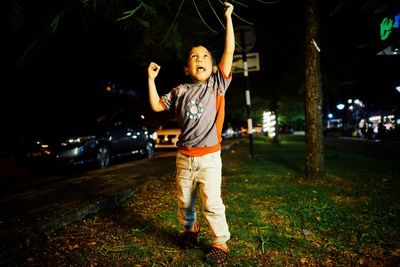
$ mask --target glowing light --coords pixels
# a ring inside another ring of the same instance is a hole
[[[400,86],[397,86],[396,89],[400,94]]]
[[[328,116],[329,119],[333,118],[333,114],[331,113],[329,113]]]
[[[263,132],[267,132],[269,138],[272,138],[277,134],[275,133],[276,117],[274,113],[274,112],[269,111],[263,113]]]
[[[386,40],[389,36],[391,33],[393,25],[393,20],[389,18],[384,18],[381,23],[380,26],[380,34],[381,40]]]
[[[380,37],[382,41],[386,40],[390,35],[392,33],[393,29],[398,29],[400,26],[400,13],[398,13],[393,19],[391,18],[387,18],[387,17],[383,19],[380,25]]]
[[[339,104],[336,106],[338,110],[343,110],[345,106],[346,105],[339,103],[341,104]]]

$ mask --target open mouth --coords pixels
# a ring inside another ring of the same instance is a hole
[[[205,68],[200,66],[201,67],[197,67],[197,71],[205,71]]]

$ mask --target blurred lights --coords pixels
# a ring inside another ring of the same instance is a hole
[[[275,133],[276,117],[274,113],[274,112],[269,111],[263,113],[263,132],[267,132],[269,138],[272,138],[277,134]]]
[[[344,104],[339,104],[336,106],[338,110],[343,110],[345,106]]]
[[[61,143],[62,146],[67,146],[73,144],[79,144],[83,142],[88,140],[93,139],[96,137],[94,136],[80,136],[82,137],[71,138]]]
[[[157,133],[155,132],[151,134],[150,137],[151,139],[156,140],[157,138]]]
[[[397,86],[396,89],[400,94],[400,86]]]
[[[380,121],[381,119],[381,117],[379,116],[371,116],[370,118],[369,116],[369,121],[373,122],[374,121]]]
[[[347,100],[348,106],[348,110],[352,111],[359,107],[364,107],[364,106],[363,102],[358,99],[352,100],[354,99],[349,99]],[[336,106],[338,110],[343,110],[346,106],[345,104],[341,103],[340,103]]]

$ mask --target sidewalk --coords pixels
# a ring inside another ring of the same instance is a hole
[[[97,170],[83,174],[78,178],[64,176],[53,182],[25,192],[10,196],[2,197],[0,201],[1,212],[0,225],[1,250],[0,259],[4,257],[9,253],[33,244],[40,237],[49,235],[55,231],[73,222],[81,220],[87,216],[122,204],[139,190],[141,185],[149,179],[155,178],[159,172],[165,172],[165,167],[172,171],[175,167],[175,151],[163,156],[159,156],[149,159],[137,160],[126,163],[115,165],[105,169]],[[228,139],[223,141],[223,152],[245,139]]]

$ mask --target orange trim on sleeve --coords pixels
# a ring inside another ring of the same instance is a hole
[[[167,107],[164,103],[160,97],[160,100],[159,101],[162,106],[163,106],[164,110],[167,110]]]
[[[221,62],[218,66],[219,70],[221,71],[222,75],[225,79],[231,79],[232,77],[232,71],[230,71],[229,75],[226,75],[224,72],[222,67],[221,66]]]
[[[219,143],[223,142],[222,141],[222,133],[224,120],[225,114],[225,100],[224,96],[216,96],[216,109],[218,114],[217,116],[215,126],[216,124],[217,135]]]

